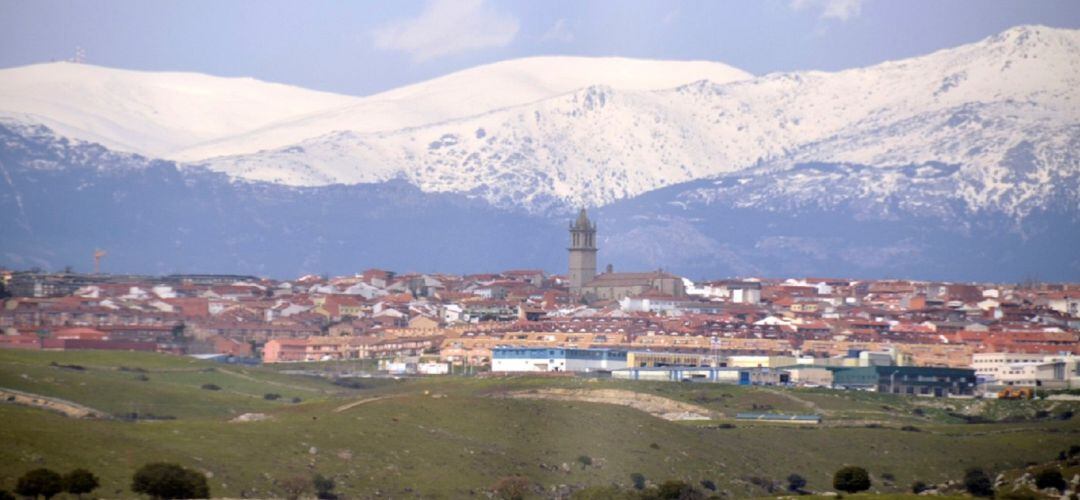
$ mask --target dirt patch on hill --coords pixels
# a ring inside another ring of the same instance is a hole
[[[611,404],[630,407],[669,421],[691,420],[705,420],[713,418],[713,412],[703,407],[658,396],[626,390],[608,389],[561,389],[553,388],[549,389],[502,393],[495,396],[517,399],[538,399],[568,401],[577,401],[593,403]]]
[[[342,405],[334,409],[333,412],[338,413],[343,412],[358,406],[373,402],[402,396],[398,395],[389,395],[387,396],[381,396],[362,399]]]
[[[48,397],[7,388],[0,388],[0,401],[58,412],[66,416],[74,418],[109,418],[108,414],[95,409],[66,400]]]

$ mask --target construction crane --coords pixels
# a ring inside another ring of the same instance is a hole
[[[93,254],[94,262],[94,274],[100,274],[100,260],[108,254],[105,251],[100,249],[96,249]]]

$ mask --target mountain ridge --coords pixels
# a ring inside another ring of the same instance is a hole
[[[271,151],[212,159],[201,164],[237,177],[296,185],[375,182],[404,177],[427,191],[476,193],[500,207],[518,206],[534,212],[566,211],[579,206],[599,206],[664,186],[766,164],[782,167],[813,161],[851,162],[869,165],[935,161],[960,164],[990,185],[1007,174],[999,168],[1005,153],[1021,141],[1058,149],[1045,154],[1066,157],[1060,162],[1049,161],[1039,168],[1071,174],[1079,168],[1074,158],[1076,135],[1071,125],[1080,121],[1080,114],[1072,103],[1080,99],[1080,66],[1070,54],[1080,49],[1080,31],[1022,27],[971,44],[911,59],[838,72],[779,73],[721,84],[700,81],[660,91],[621,91],[596,85],[535,103],[491,111],[451,122],[370,134],[342,131]],[[993,193],[965,193],[965,201],[978,209],[994,205]],[[1018,214],[1015,205],[1001,208]]]

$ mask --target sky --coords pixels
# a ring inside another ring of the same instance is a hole
[[[832,71],[917,55],[975,41],[1020,24],[1040,24],[1063,28],[1080,28],[1080,0],[805,0],[685,1],[617,0],[412,0],[376,1],[84,0],[0,0],[0,68],[73,58],[80,46],[88,63],[125,69],[189,71],[225,76],[242,76],[353,95],[367,95],[485,63],[537,55],[619,56],[640,58],[720,61],[756,74],[810,69]]]

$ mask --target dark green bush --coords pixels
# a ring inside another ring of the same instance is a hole
[[[977,468],[973,468],[966,471],[964,478],[964,485],[967,491],[974,496],[979,497],[992,497],[994,492],[992,481],[987,473],[981,469]]]
[[[209,486],[204,475],[196,471],[171,463],[152,463],[143,466],[134,473],[131,489],[136,493],[145,494],[158,499],[209,498]]]
[[[865,469],[855,466],[848,466],[840,469],[834,474],[833,486],[836,489],[844,492],[851,493],[868,490],[871,485],[869,474]]]
[[[62,492],[63,490],[63,480],[61,474],[46,468],[39,468],[27,472],[18,479],[16,485],[15,492],[20,495],[34,498],[41,496],[48,499]]]

